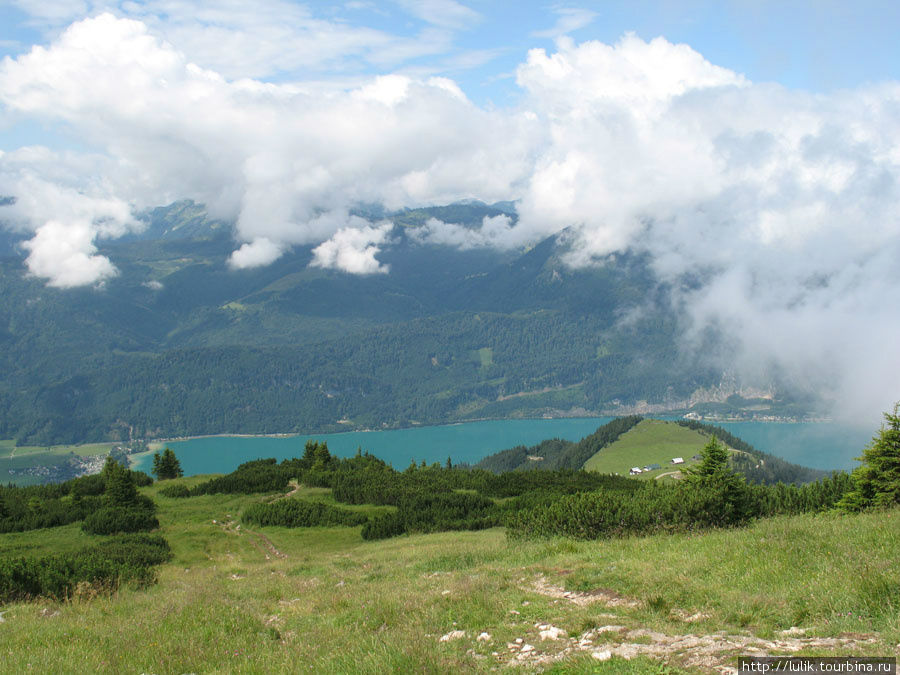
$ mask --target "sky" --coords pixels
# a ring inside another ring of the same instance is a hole
[[[391,223],[370,223],[349,214],[354,203],[383,203],[388,209],[469,199],[517,201],[518,220],[496,217],[473,229],[433,220],[412,235],[418,241],[461,247],[521,248],[569,228],[569,266],[602,265],[610,255],[627,249],[646,253],[672,304],[686,315],[683,343],[695,347],[711,327],[728,336],[722,359],[747,374],[776,372],[818,388],[841,409],[886,409],[900,397],[900,319],[889,301],[900,288],[900,42],[900,4],[889,2],[657,2],[532,3],[480,0],[405,0],[302,3],[279,0],[241,2],[18,0],[0,6],[0,194],[17,199],[0,207],[1,226],[23,236],[23,271],[59,288],[98,286],[121,272],[96,246],[142,227],[137,211],[187,197],[207,205],[212,215],[234,221],[234,249],[227,261],[234,271],[269,264],[297,245],[313,246],[313,265],[352,274],[390,274],[377,255],[391,244]],[[703,284],[684,284],[700,272]]]

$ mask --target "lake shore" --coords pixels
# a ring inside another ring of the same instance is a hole
[[[399,429],[341,431],[332,433],[224,434],[207,435],[188,438],[156,439],[147,452],[130,455],[132,468],[150,471],[152,454],[168,447],[176,452],[187,475],[229,472],[243,462],[270,457],[280,460],[301,456],[306,440],[324,441],[335,456],[350,457],[360,448],[402,470],[412,462],[445,463],[449,457],[454,464],[474,464],[487,455],[520,445],[529,447],[549,438],[561,438],[576,441],[592,433],[611,418],[586,417],[582,418],[539,418],[472,421],[430,426],[415,426]],[[871,430],[851,428],[837,423],[811,422],[723,422],[721,426],[760,450],[794,463],[828,471],[853,469],[861,450],[871,438]]]

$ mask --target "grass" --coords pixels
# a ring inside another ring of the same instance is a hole
[[[483,368],[487,368],[493,364],[493,349],[489,347],[485,347],[473,351],[472,354],[473,360]]]
[[[84,456],[107,454],[116,443],[98,443],[78,445],[32,446],[16,446],[15,439],[0,440],[0,458],[14,458],[42,454],[58,456],[72,453]]]
[[[662,468],[642,475],[642,477],[654,477],[684,467],[670,464],[674,457],[684,457],[686,466],[692,464],[691,457],[698,453],[708,441],[708,437],[696,431],[663,420],[645,419],[620,437],[616,442],[598,452],[585,463],[585,469],[606,473],[617,473],[625,476],[632,467],[641,467],[655,463],[660,464]]]
[[[725,633],[769,637],[797,625],[813,636],[871,635],[875,641],[850,651],[858,655],[891,655],[900,640],[900,571],[894,563],[900,556],[900,511],[858,516],[807,516],[761,521],[741,530],[588,542],[564,540],[509,542],[502,529],[406,536],[378,542],[363,542],[358,528],[236,528],[241,510],[252,501],[277,497],[211,495],[185,499],[157,498],[162,532],[171,543],[175,560],[159,569],[159,584],[145,590],[123,589],[110,596],[58,604],[43,602],[2,606],[0,657],[7,672],[83,672],[187,673],[192,672],[435,673],[485,671],[512,665],[512,672],[595,673],[660,673],[711,672],[688,651],[598,662],[590,650],[562,653],[569,641],[541,641],[537,624],[553,624],[575,637],[611,624],[673,635]],[[91,538],[75,526],[0,537],[3,552],[78,546]],[[633,606],[577,603],[541,592],[536,583],[543,579],[549,586],[570,591],[615,593],[633,602]],[[608,630],[595,636],[596,645],[651,647],[654,638]],[[508,645],[518,638],[533,646],[538,659],[516,661]],[[330,501],[327,490],[303,489],[296,496]],[[718,664],[734,665],[733,652],[724,650]],[[454,629],[466,632],[462,639],[439,641]],[[816,653],[846,655],[846,648],[818,649]],[[678,613],[703,615],[689,624]],[[269,541],[284,557],[273,556],[263,540]],[[475,640],[482,631],[491,634],[488,642]],[[181,479],[190,486],[206,477]],[[159,485],[142,490],[156,496]]]

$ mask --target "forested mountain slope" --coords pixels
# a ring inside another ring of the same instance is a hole
[[[299,246],[270,265],[246,270],[231,270],[225,260],[234,247],[228,225],[209,218],[199,205],[181,202],[145,214],[148,225],[144,233],[106,244],[101,250],[121,272],[99,288],[55,289],[24,273],[22,248],[9,244],[11,254],[0,260],[0,437],[41,444],[163,435],[321,431],[354,427],[390,427],[488,417],[605,410],[640,400],[679,402],[698,388],[717,385],[723,373],[686,359],[677,348],[678,317],[654,302],[656,283],[640,256],[625,254],[596,267],[573,270],[562,261],[569,245],[564,235],[548,238],[529,250],[506,252],[424,244],[408,234],[411,226],[436,215],[469,226],[510,206],[469,203],[391,213],[393,244],[378,255],[390,274],[353,275],[310,266],[311,248]],[[625,323],[620,319],[636,307],[656,307]]]

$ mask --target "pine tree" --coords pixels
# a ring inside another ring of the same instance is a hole
[[[109,456],[102,472],[106,483],[104,498],[108,506],[119,507],[130,507],[138,504],[138,492],[130,470]]]
[[[870,508],[884,508],[900,504],[900,403],[894,405],[893,413],[883,413],[888,425],[883,424],[879,432],[873,439],[871,444],[864,449],[862,456],[858,458],[863,464],[852,472],[853,487],[838,503],[839,508],[846,511],[858,511]]]
[[[702,461],[696,467],[686,468],[687,480],[701,481],[705,479],[719,478],[727,474],[734,475],[728,466],[729,452],[714,434],[700,453]]]
[[[749,516],[749,490],[743,477],[733,472],[728,463],[729,451],[714,434],[700,453],[702,459],[698,466],[685,469],[685,477],[681,483],[681,488],[701,500],[704,512],[693,514],[696,518],[716,526],[737,524],[746,520]]]
[[[161,456],[158,452],[154,454],[152,472],[156,475],[158,480],[172,479],[183,476],[183,472],[181,468],[180,463],[173,451],[166,447]]]

